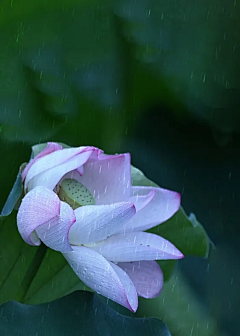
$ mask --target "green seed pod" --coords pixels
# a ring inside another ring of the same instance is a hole
[[[67,203],[74,209],[75,209],[81,206],[88,205],[93,205],[95,204],[95,200],[88,189],[83,185],[79,182],[73,179],[66,179],[62,181],[61,187],[59,193],[59,198],[63,201]]]

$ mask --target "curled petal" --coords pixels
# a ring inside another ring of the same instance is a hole
[[[183,254],[171,243],[167,240],[157,235],[149,233],[143,232],[128,232],[130,233],[118,234],[114,235],[108,238],[101,242],[97,243],[92,246],[93,249],[104,256],[107,259],[114,262],[126,262],[148,260],[157,260],[178,259],[183,258]]]
[[[129,224],[125,228],[125,232],[136,231],[144,231],[149,229],[168,220],[170,218],[179,210],[181,198],[180,194],[172,191],[160,188],[146,187],[132,187],[132,195],[140,197],[149,195],[150,192],[155,192],[155,194],[151,201],[146,204],[133,218]]]
[[[61,150],[62,150],[62,146],[60,144],[52,142],[49,142],[47,145],[35,158],[31,160],[25,168],[22,173],[22,180],[24,181],[29,170],[36,161],[45,156],[56,151]]]
[[[65,202],[61,202],[60,214],[58,217],[51,220],[47,223],[40,226],[35,230],[38,236],[44,244],[54,250],[59,251],[63,253],[72,250],[71,246],[69,242],[69,237],[68,239],[70,227],[74,224],[76,220],[74,212],[72,208]]]
[[[109,262],[102,256],[96,252],[84,246],[73,246],[73,251],[63,254],[70,265],[79,278],[89,287],[98,293],[124,306],[133,312],[137,311],[138,302],[138,298],[136,290],[128,275],[119,267]]]
[[[85,150],[78,154],[73,156],[73,157],[63,163],[53,167],[33,177],[29,182],[28,187],[31,191],[34,187],[40,185],[50,189],[53,189],[65,174],[80,167],[81,166],[88,160],[91,155],[91,154],[94,149],[90,148],[87,150]],[[64,150],[60,151],[63,152]]]
[[[70,243],[76,245],[93,243],[102,240],[118,231],[134,216],[136,212],[135,208],[133,204],[128,202],[121,202],[108,205],[91,205],[77,208],[75,211],[76,218],[76,222],[71,228],[69,236]]]
[[[98,161],[91,162],[87,162],[84,167],[84,174],[78,178],[78,181],[84,185],[91,193],[95,199],[97,205],[114,203],[123,201],[127,201],[131,195],[131,175],[130,156],[129,154],[113,155],[105,155],[101,154]]]
[[[138,261],[136,262],[132,262],[118,263],[118,266],[124,270],[128,274],[134,285],[136,289],[139,296],[146,298],[153,298],[157,297],[160,293],[162,289],[163,285],[163,275],[162,271],[160,267],[156,261]]]
[[[156,194],[156,192],[157,191],[153,190],[148,193],[149,194],[143,195],[130,196],[129,201],[133,203],[135,205],[136,209],[137,212],[141,210],[151,202],[154,198]]]
[[[25,196],[22,201],[18,211],[17,218],[17,224],[19,232],[24,240],[31,245],[40,245],[40,241],[34,232],[38,227],[42,225],[47,223],[52,220],[57,219],[60,214],[60,201],[57,195],[52,191],[43,187],[36,187]]]
[[[25,183],[25,192],[28,187],[28,185],[31,179],[32,179],[38,175],[49,170],[50,169],[67,162],[67,161],[71,159],[75,156],[79,154],[90,150],[92,151],[96,148],[92,147],[80,147],[76,148],[67,148],[60,150],[55,151],[38,159],[35,163],[31,165],[26,176]]]

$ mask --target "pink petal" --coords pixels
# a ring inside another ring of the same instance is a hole
[[[140,196],[142,195],[131,196],[129,199],[129,201],[133,203],[135,205],[137,212],[141,210],[153,200],[156,194],[156,192],[157,191],[153,190],[148,193],[149,194],[144,195]]]
[[[65,202],[61,202],[60,216],[51,220],[47,223],[40,226],[36,228],[36,232],[38,236],[44,244],[52,249],[57,251],[64,252],[71,251],[72,249],[68,238],[70,227],[74,224],[76,220],[74,212],[72,208]]]
[[[84,172],[84,168],[85,167],[81,166],[80,167],[76,169],[77,173],[81,176],[82,176]]]
[[[163,285],[163,275],[162,271],[160,267],[156,261],[138,261],[136,262],[132,262],[118,263],[118,266],[122,268],[129,276],[133,283],[136,289],[139,296],[146,298],[153,298],[157,297],[160,293],[162,289]]]
[[[92,147],[80,147],[76,148],[67,148],[53,152],[40,158],[30,167],[25,180],[25,192],[28,187],[29,181],[37,175],[42,173],[61,164],[65,163],[72,158],[77,155],[84,152],[90,150],[92,151],[96,148]]]
[[[70,243],[76,245],[87,244],[102,240],[118,231],[135,215],[136,211],[134,206],[132,203],[122,202],[120,203],[116,203],[109,205],[92,205],[80,207],[75,210],[76,219],[76,223],[72,226],[69,235]]]
[[[151,260],[155,260],[178,259],[183,258],[183,254],[171,243],[167,240],[157,235],[149,233],[143,232],[128,232],[130,233],[118,234],[114,235],[108,238],[101,242],[95,244],[91,247],[96,251],[101,254],[107,259],[114,262],[127,262],[134,261]]]
[[[94,151],[89,159],[90,163],[92,161],[96,161],[100,159],[103,154],[104,156],[103,151],[103,150],[96,148],[95,147],[95,151]]]
[[[76,169],[84,164],[89,158],[94,150],[94,149],[90,148],[87,150],[85,150],[78,154],[72,157],[67,161],[63,163],[53,167],[35,176],[29,181],[28,187],[29,191],[35,187],[40,185],[50,189],[54,189],[54,188],[64,175],[71,171]],[[62,152],[64,151],[63,149]]]
[[[132,191],[133,195],[137,195],[140,197],[144,196],[149,195],[150,192],[154,191],[155,195],[151,201],[147,204],[139,211],[137,213],[126,227],[124,232],[139,231],[144,231],[149,229],[168,220],[170,218],[179,210],[181,197],[179,193],[160,188],[146,187],[132,187]]]
[[[33,245],[40,245],[40,241],[34,232],[38,227],[54,219],[57,219],[60,214],[60,201],[58,197],[54,192],[47,189],[43,187],[37,187],[29,192],[23,199],[17,214],[17,224],[19,232],[22,237],[28,244]]]
[[[70,265],[79,278],[89,287],[98,293],[124,306],[133,312],[137,311],[138,302],[138,298],[136,290],[132,282],[126,273],[119,267],[108,262],[106,259],[96,252],[84,246],[74,246],[73,251],[63,254]]]
[[[87,162],[84,167],[84,172],[83,176],[78,179],[91,193],[95,199],[96,204],[109,204],[123,201],[127,201],[130,196],[131,188],[130,154],[123,154],[119,155],[103,155],[105,156],[100,155],[100,160],[92,162]]]
[[[29,170],[36,161],[41,158],[49,154],[59,150],[62,150],[62,146],[57,143],[51,142],[49,142],[45,148],[33,159],[31,160],[25,168],[22,173],[22,180],[24,181]]]

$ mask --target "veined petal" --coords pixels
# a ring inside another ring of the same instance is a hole
[[[60,144],[52,142],[49,142],[45,148],[33,159],[29,162],[25,168],[22,173],[22,180],[24,181],[29,170],[36,161],[45,156],[56,151],[61,150],[62,150],[62,146]]]
[[[39,174],[38,174],[29,181],[28,185],[28,189],[30,190],[39,185],[43,186],[50,189],[54,189],[54,188],[64,175],[69,172],[76,169],[84,164],[88,159],[91,155],[91,154],[94,149],[89,148],[91,149],[83,151],[81,153],[74,156],[67,161],[59,165],[53,167]]]
[[[107,259],[114,262],[126,262],[148,260],[157,260],[178,259],[183,258],[183,254],[171,243],[167,240],[157,235],[149,233],[143,232],[128,232],[130,233],[118,234],[114,235],[108,238],[101,242],[94,244],[91,248],[101,254]]]
[[[74,212],[72,208],[65,202],[61,202],[60,213],[58,217],[51,220],[47,223],[40,226],[36,228],[36,232],[38,236],[44,244],[52,249],[57,251],[64,252],[71,251],[72,249],[68,238],[70,227],[74,224],[76,220]]]
[[[109,204],[123,201],[127,201],[131,194],[131,177],[130,154],[123,154],[119,155],[100,155],[98,161],[91,162],[87,162],[84,167],[84,172],[83,176],[80,176],[78,180],[81,183],[90,191],[98,205],[105,204]]]
[[[92,205],[80,207],[75,210],[76,219],[76,223],[72,226],[70,230],[69,237],[70,243],[76,245],[93,243],[102,240],[118,231],[122,227],[134,216],[136,212],[135,208],[133,204],[129,202],[121,202],[108,205]]]
[[[37,175],[42,173],[48,170],[66,162],[75,156],[86,151],[93,150],[94,150],[94,147],[80,147],[76,148],[67,148],[53,152],[40,158],[30,167],[25,180],[25,192],[27,188],[29,181]]]
[[[144,231],[149,229],[168,220],[170,218],[179,210],[181,198],[180,194],[172,191],[160,188],[146,187],[132,187],[132,194],[139,197],[149,195],[150,192],[154,191],[155,195],[150,202],[143,207],[133,218],[129,224],[124,228],[124,232],[139,231]]]
[[[63,254],[70,265],[79,278],[89,287],[98,293],[124,306],[134,312],[137,310],[138,302],[137,292],[132,282],[125,272],[117,266],[110,263],[102,256],[89,248],[82,246],[73,246],[73,251]]]
[[[146,298],[153,298],[157,297],[160,293],[162,289],[163,285],[163,275],[162,271],[160,267],[156,261],[138,261],[136,262],[132,262],[118,263],[118,266],[124,270],[128,274],[134,285],[136,289],[139,296]]]
[[[133,203],[135,205],[136,209],[137,212],[141,210],[153,200],[156,194],[156,192],[157,191],[153,190],[148,193],[149,194],[143,195],[130,196],[129,201]]]
[[[43,187],[36,187],[25,196],[22,201],[17,214],[17,224],[19,232],[22,237],[28,244],[33,245],[40,245],[40,240],[34,232],[38,227],[50,221],[59,217],[60,213],[60,201],[57,195],[52,191]]]

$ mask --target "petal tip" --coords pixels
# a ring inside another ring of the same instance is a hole
[[[176,211],[178,211],[180,207],[181,203],[181,194],[177,192],[173,191],[172,192],[176,200],[176,207],[177,205]]]
[[[173,191],[171,191],[173,202],[172,210],[172,214],[170,218],[179,211],[181,204],[181,194],[177,192]]]
[[[178,249],[175,247],[175,251],[174,255],[175,259],[181,259],[185,257],[183,253]]]
[[[180,252],[179,255],[178,259],[181,259],[185,258],[185,255]]]
[[[179,206],[181,202],[181,194],[177,192],[176,193],[176,197],[177,197],[179,201]]]
[[[130,301],[125,291],[126,303],[128,303],[124,306],[132,312],[135,313],[137,311],[138,307],[138,296],[136,291],[136,301],[130,302]]]
[[[134,313],[136,313],[136,312],[138,308],[138,304],[137,303],[136,307],[132,307],[129,303],[129,310]]]

